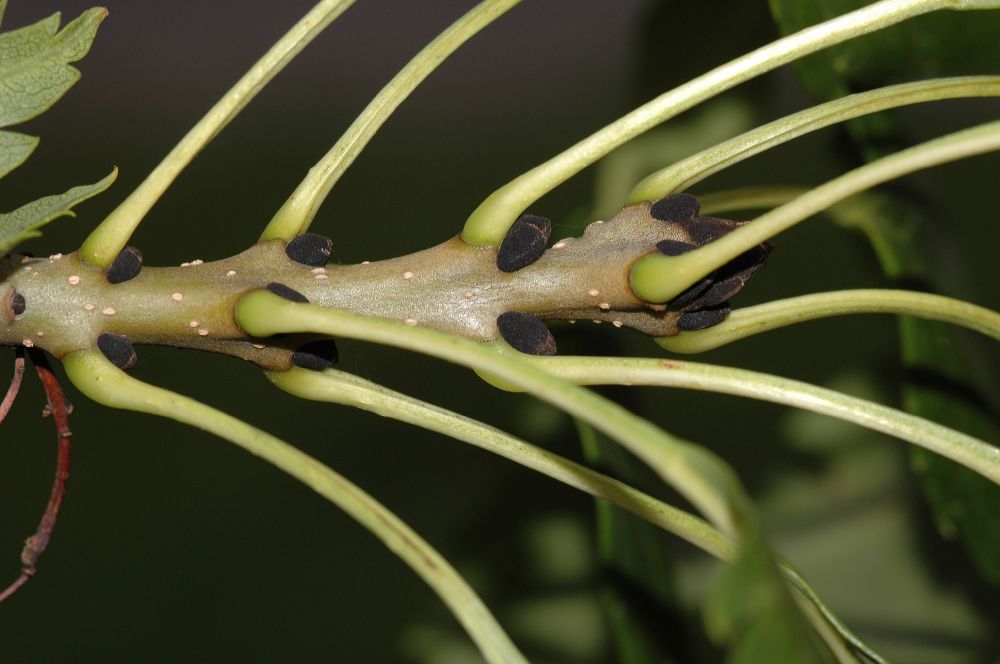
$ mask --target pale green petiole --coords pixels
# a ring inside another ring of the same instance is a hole
[[[484,0],[449,27],[415,56],[378,94],[361,113],[336,143],[309,172],[289,198],[276,213],[261,235],[261,241],[276,239],[290,240],[306,231],[332,188],[388,118],[419,84],[457,49],[482,29],[522,0]]]
[[[68,377],[86,396],[106,406],[162,416],[202,429],[234,443],[271,463],[337,505],[369,530],[428,583],[448,606],[478,646],[487,661],[497,663],[522,663],[526,661],[480,599],[444,558],[390,511],[358,487],[331,469],[281,440],[215,409],[189,398],[132,378],[113,365],[97,349],[73,352],[62,358]]]
[[[137,188],[90,234],[81,247],[80,253],[87,262],[100,267],[108,267],[123,248],[144,217],[180,173],[203,148],[309,43],[349,7],[355,0],[321,0],[280,39],[208,112],[184,137]]]
[[[630,486],[473,419],[400,393],[354,375],[334,369],[319,372],[294,368],[285,372],[269,371],[264,374],[279,388],[301,398],[356,407],[446,435],[496,454],[598,498],[604,499],[673,534],[722,560],[731,560],[735,552],[733,543],[703,520],[654,498]],[[796,570],[788,562],[780,562],[781,568],[791,584],[840,637],[844,641],[877,662],[884,661],[843,624],[822,601]]]
[[[910,291],[883,289],[857,289],[813,294],[774,301],[750,307],[737,309],[723,322],[705,330],[681,333],[675,336],[657,338],[655,342],[669,351],[681,353],[695,353],[716,348],[752,335],[790,325],[815,319],[849,314],[884,313],[907,315],[959,325],[976,331],[1000,341],[1000,314],[989,309],[944,296]]]
[[[676,387],[736,395],[790,406],[833,417],[893,436],[932,451],[964,466],[1000,485],[1000,448],[976,438],[913,415],[868,401],[802,382],[747,370],[665,359],[581,357],[564,356],[552,357],[523,356],[519,354],[521,358],[555,376],[579,385],[600,385],[604,384]]]
[[[321,372],[293,368],[288,371],[265,371],[267,378],[279,388],[300,398],[352,406],[443,434],[496,454],[591,495],[613,503],[719,558],[729,559],[733,552],[732,542],[701,519],[662,502],[623,483],[476,420],[392,390],[349,373],[331,369]]]
[[[677,162],[644,178],[632,191],[627,199],[630,204],[658,199],[675,192],[683,191],[712,174],[755,155],[810,132],[868,114],[906,105],[932,101],[968,97],[1000,96],[1000,77],[990,76],[962,77],[934,79],[889,86],[840,98],[787,116],[749,131]]]
[[[812,189],[793,200],[761,216],[721,238],[679,256],[666,256],[658,253],[650,254],[636,261],[631,270],[631,283],[636,295],[647,301],[657,303],[667,302],[703,276],[784,230],[850,196],[906,174],[966,157],[1000,149],[1000,121],[995,121],[938,138],[904,150],[857,168]]]
[[[477,246],[498,245],[520,213],[545,194],[606,154],[645,131],[714,96],[747,80],[811,53],[925,13],[942,9],[970,10],[999,8],[1000,0],[882,0],[775,41],[708,72],[650,101],[544,163],[523,174],[494,192],[477,207],[466,222],[462,235],[466,242]]]
[[[753,517],[749,501],[734,474],[721,460],[702,448],[674,437],[618,405],[590,391],[571,384],[519,358],[502,356],[489,346],[427,328],[411,327],[400,322],[374,318],[308,304],[299,304],[281,298],[264,289],[246,294],[236,303],[236,322],[251,335],[262,337],[283,333],[310,332],[394,346],[423,353],[494,375],[586,421],[616,440],[643,460],[668,484],[674,487],[723,533],[734,536]]]

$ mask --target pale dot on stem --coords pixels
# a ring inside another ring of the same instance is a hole
[[[83,308],[87,311],[92,311],[97,307],[93,304],[91,303],[87,303],[83,305]]]
[[[206,336],[209,334],[209,330],[205,329],[206,328],[202,328],[198,330],[198,335],[201,336]]]
[[[72,275],[68,277],[67,282],[71,285],[77,285],[79,284],[81,280],[79,276],[77,275]]]
[[[409,318],[404,321],[406,325],[412,326],[416,326],[419,322],[415,319],[413,318]]]
[[[103,315],[114,315],[117,313],[115,309],[111,307],[107,307],[102,310]]]
[[[414,273],[410,271],[405,271],[402,276],[406,280],[412,279],[414,275]]]
[[[592,288],[587,291],[587,294],[592,297],[596,297],[600,294],[599,290],[595,289]]]
[[[176,292],[171,294],[170,298],[174,301],[179,302],[183,300],[183,294],[179,292]]]

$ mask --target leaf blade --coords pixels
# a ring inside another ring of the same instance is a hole
[[[0,178],[4,177],[10,172],[22,164],[33,153],[39,142],[39,138],[14,132],[0,131]]]
[[[74,187],[62,194],[48,196],[26,204],[11,212],[0,214],[0,255],[9,251],[25,240],[40,235],[39,228],[61,216],[72,215],[72,208],[107,189],[117,177],[117,167],[109,175],[96,183]]]
[[[100,24],[107,15],[105,8],[91,8],[59,30],[60,15],[56,13],[34,24],[0,35],[0,126],[7,126],[26,121],[44,112],[63,96],[80,78],[80,72],[69,64],[87,55]]]

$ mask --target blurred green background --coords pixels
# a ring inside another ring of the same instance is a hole
[[[308,490],[229,444],[170,422],[100,408],[71,391],[75,445],[70,495],[38,577],[0,609],[0,661],[216,661],[476,662],[465,635],[430,590],[368,533]],[[408,100],[337,186],[313,228],[333,237],[337,261],[377,260],[417,250],[455,235],[470,210],[493,189],[655,95],[778,35],[767,5],[760,0],[702,4],[665,0],[534,0],[521,5],[466,45]],[[617,650],[607,593],[620,579],[597,560],[592,500],[529,471],[453,441],[346,408],[301,402],[278,392],[250,364],[177,350],[144,348],[135,375],[204,400],[288,440],[348,476],[408,521],[464,573],[535,662],[635,661]],[[765,512],[774,539],[842,618],[885,654],[914,662],[992,662],[998,657],[998,593],[973,572],[960,547],[937,536],[902,444],[841,424],[735,398],[664,390],[604,390],[675,433],[709,446],[734,465]],[[117,164],[122,172],[115,187],[23,248],[41,254],[72,250],[263,51],[312,5],[309,1],[173,2],[109,0],[110,13],[81,69],[85,77],[54,109],[18,129],[43,137],[31,161],[0,182],[0,209],[99,178]],[[157,205],[133,239],[150,265],[222,258],[246,248],[303,175],[385,82],[424,44],[474,3],[454,1],[361,0],[300,56],[201,155]],[[704,360],[785,375],[897,404],[900,373],[895,324],[889,317],[854,317],[777,331],[706,355]],[[494,391],[464,369],[356,342],[340,343],[343,368],[501,427],[576,460],[582,457],[572,421],[529,398]],[[960,253],[968,299],[1000,310],[995,256],[1000,236],[995,198],[1000,157],[990,154],[910,178]],[[51,423],[38,417],[44,400],[32,380],[0,432],[0,579],[16,576],[22,539],[33,531],[50,487],[54,450]],[[817,218],[779,237],[769,266],[734,303],[746,304],[820,290],[887,285],[864,239]],[[698,600],[718,566],[684,543],[664,537],[655,540],[669,595],[665,602],[634,589],[623,596],[646,617],[658,661],[718,661],[699,630]],[[812,103],[787,67],[678,118],[654,141],[663,162]],[[825,130],[734,167],[698,186],[704,192],[751,184],[813,185],[842,171],[852,158],[848,142],[838,130]],[[616,157],[568,182],[530,211],[552,217],[557,234],[571,234],[617,187],[633,183],[624,157]],[[910,108],[897,115],[914,142],[996,117],[1000,103],[980,100]],[[663,352],[640,336],[583,324],[555,328],[562,352],[657,356]],[[61,9],[67,20],[91,5],[79,0],[10,0],[3,28],[19,27]],[[634,469],[633,481],[670,499],[648,475]],[[983,368],[995,376],[1000,354],[987,349]]]

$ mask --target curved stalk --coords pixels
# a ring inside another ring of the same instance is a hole
[[[161,416],[202,429],[234,443],[271,463],[337,505],[369,530],[429,584],[447,605],[475,642],[488,662],[521,664],[526,661],[480,599],[444,558],[394,514],[358,487],[331,469],[283,441],[222,412],[187,397],[136,380],[112,365],[98,350],[87,350],[70,353],[63,360],[68,377],[86,396],[106,406]]]
[[[465,224],[462,235],[466,242],[477,246],[498,245],[520,213],[540,197],[619,146],[651,128],[708,99],[745,81],[814,52],[928,12],[944,9],[968,10],[998,8],[1000,4],[997,0],[881,0],[865,7],[784,37],[736,59],[659,96],[588,137],[555,157],[523,174],[494,192],[475,209]]]
[[[852,195],[906,174],[966,157],[1000,149],[1000,121],[995,121],[928,141],[859,167],[810,190],[792,201],[760,216],[751,223],[741,227],[719,239],[679,256],[651,254],[640,259],[632,266],[631,281],[635,293],[646,301],[660,303],[670,300],[701,277],[784,230]]]
[[[522,0],[484,0],[454,23],[416,55],[378,94],[361,113],[336,143],[309,172],[289,198],[276,213],[261,235],[260,241],[279,239],[290,240],[306,231],[332,188],[394,111],[422,81],[464,43]]]
[[[338,337],[353,338],[419,352],[491,374],[526,391],[586,421],[618,441],[646,463],[667,483],[675,488],[725,534],[734,535],[754,519],[749,500],[734,474],[725,463],[706,450],[672,436],[620,406],[588,390],[570,384],[520,358],[501,355],[489,346],[427,328],[411,327],[399,322],[363,316],[343,311],[288,301],[264,289],[245,294],[237,303],[235,312],[237,323],[253,336],[266,337],[281,333],[310,332]]]
[[[734,164],[805,134],[858,117],[897,107],[924,102],[967,97],[985,97],[1000,96],[1000,76],[969,76],[965,77],[944,78],[893,85],[851,95],[812,107],[761,126],[679,161],[646,177],[633,189],[628,198],[629,204],[658,199],[671,193],[685,190],[709,176]]]
[[[654,340],[666,350],[679,353],[696,353],[716,348],[753,335],[794,324],[827,317],[851,314],[886,313],[905,315],[959,325],[976,331],[1000,341],[1000,313],[959,300],[938,295],[911,291],[880,289],[858,289],[813,294],[774,301],[759,305],[735,310],[724,322],[707,329],[694,332],[683,332],[673,337],[659,337]]]
[[[729,559],[733,552],[732,542],[700,518],[666,504],[628,485],[471,418],[422,401],[345,372],[332,369],[320,372],[294,368],[287,371],[266,371],[265,375],[275,386],[299,398],[347,405],[443,434],[501,456],[595,497],[609,501],[668,532],[676,535],[716,557]]]
[[[309,43],[348,8],[353,4],[354,0],[321,0],[280,39],[208,112],[184,137],[134,191],[90,234],[81,247],[80,253],[89,264],[105,268],[116,258],[144,217],[180,173],[205,146]]]
[[[395,391],[349,373],[333,369],[320,372],[294,368],[288,371],[268,371],[264,374],[277,387],[297,397],[355,407],[442,434],[491,452],[593,496],[605,500],[678,537],[719,559],[729,561],[735,554],[733,542],[702,519],[662,502],[635,488],[473,419]],[[875,662],[884,661],[832,613],[794,567],[783,560],[780,564],[783,573],[800,595],[814,610],[807,613],[819,632],[817,618],[824,621],[840,640]]]
[[[799,381],[747,370],[672,360],[647,358],[557,357],[526,357],[518,355],[523,359],[553,375],[580,385],[601,385],[608,384],[677,387],[735,395],[791,406],[851,422],[914,444],[953,460],[1000,485],[1000,448],[976,438],[902,411]]]

